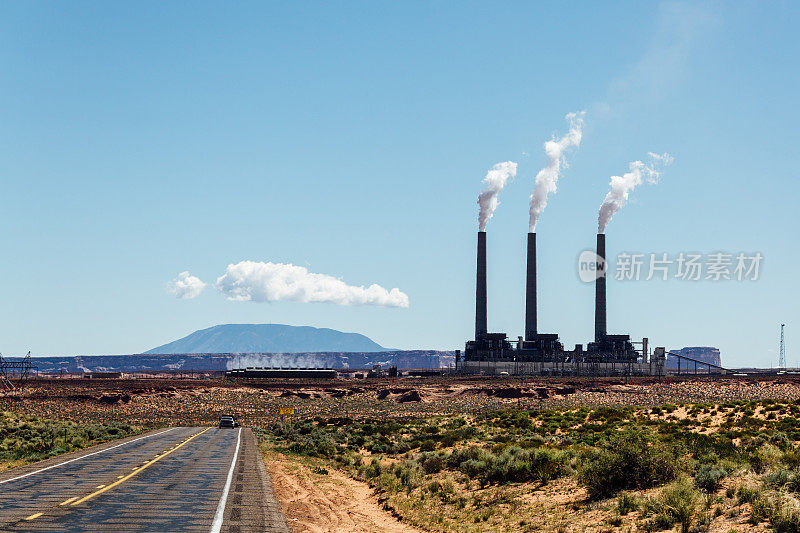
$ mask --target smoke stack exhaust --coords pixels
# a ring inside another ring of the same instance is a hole
[[[595,314],[595,342],[599,342],[606,337],[607,333],[606,314],[606,267],[605,234],[597,233],[597,245],[596,252],[597,256],[596,272],[597,276],[595,285],[596,289]]]
[[[476,339],[488,332],[487,321],[487,292],[486,269],[486,235],[485,231],[478,231],[477,253],[476,286],[476,306],[475,329],[475,337]]]
[[[527,341],[533,341],[537,333],[537,275],[536,252],[536,232],[528,232],[527,249],[527,268],[526,291],[525,339]]]

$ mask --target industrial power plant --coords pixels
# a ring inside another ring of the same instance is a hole
[[[650,354],[648,348],[648,338],[643,338],[637,350],[628,334],[611,334],[607,333],[606,292],[605,234],[597,233],[596,264],[594,341],[584,345],[578,344],[571,350],[565,350],[558,333],[542,333],[538,332],[536,232],[527,234],[527,265],[526,276],[524,336],[510,341],[506,333],[490,333],[488,329],[487,310],[487,279],[486,232],[479,230],[477,244],[475,338],[467,342],[462,358],[457,354],[458,371],[465,374],[502,375],[645,375],[656,376],[665,374],[666,348],[658,347]]]
[[[595,280],[594,340],[583,345],[579,343],[571,350],[565,348],[557,333],[542,333],[538,332],[537,283],[537,246],[536,225],[548,202],[548,196],[556,191],[562,167],[566,165],[564,152],[581,144],[584,112],[568,114],[569,130],[564,136],[547,141],[544,146],[548,161],[536,176],[534,189],[530,197],[530,217],[527,247],[524,335],[512,341],[506,333],[489,333],[487,315],[487,284],[486,227],[499,203],[498,197],[506,184],[516,177],[517,164],[511,161],[495,164],[484,177],[485,188],[478,196],[479,212],[478,216],[475,332],[474,339],[467,342],[463,354],[456,352],[457,371],[462,374],[485,375],[588,375],[592,376],[635,375],[661,376],[666,372],[666,357],[668,353],[690,363],[704,365],[702,361],[669,352],[662,346],[650,352],[647,337],[636,343],[626,334],[609,334],[607,330],[605,229],[612,218],[626,203],[631,192],[642,183],[655,183],[660,174],[659,167],[673,162],[671,155],[649,152],[647,161],[638,160],[628,163],[629,170],[621,176],[611,176],[609,191],[599,208],[596,253],[592,262]],[[705,365],[707,371],[726,370],[714,365]]]

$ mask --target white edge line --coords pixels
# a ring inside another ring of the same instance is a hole
[[[107,448],[74,458],[70,460],[57,464],[53,465],[25,474],[4,480],[0,481],[0,485],[21,479],[55,468],[111,450],[140,440],[157,436],[175,429],[176,428],[172,428],[153,434],[144,436],[112,446]]]
[[[236,447],[226,481],[216,512],[211,528],[210,533],[219,533],[223,524],[224,512],[229,491],[232,481],[233,474],[238,456],[242,428],[239,428],[237,439]]]

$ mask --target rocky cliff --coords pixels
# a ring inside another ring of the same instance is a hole
[[[406,351],[361,352],[312,352],[284,354],[254,353],[247,354],[225,353],[183,354],[149,354],[86,356],[33,357],[31,362],[42,373],[128,372],[167,371],[222,371],[233,368],[250,367],[303,367],[364,369],[377,364],[402,368],[436,368],[445,367],[453,363],[454,351],[410,350]]]
[[[722,366],[720,350],[714,347],[686,347],[679,349],[673,349],[669,351],[688,357],[719,366]],[[678,358],[670,355],[667,360],[667,366],[671,368],[677,368],[678,364]],[[693,363],[683,360],[680,367],[693,369]]]

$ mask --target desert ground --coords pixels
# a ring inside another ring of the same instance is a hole
[[[255,432],[278,499],[292,531],[770,531],[800,531],[800,381],[794,376],[758,376],[754,377],[616,378],[412,378],[320,381],[280,380],[243,381],[176,379],[33,379],[24,390],[0,393],[3,428],[0,444],[0,470],[154,427],[213,425],[222,414],[232,414]],[[281,416],[280,408],[294,408],[294,414]],[[65,426],[69,437],[58,441]]]

